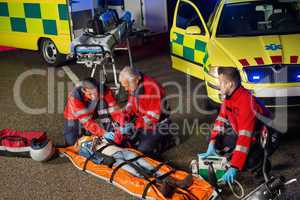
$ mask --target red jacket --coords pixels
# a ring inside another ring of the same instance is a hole
[[[65,119],[70,120],[79,120],[82,125],[90,132],[94,135],[98,136],[102,136],[106,131],[94,120],[97,115],[111,114],[114,116],[113,112],[118,112],[113,109],[117,106],[117,104],[112,92],[109,88],[105,88],[104,94],[97,99],[93,101],[89,100],[88,98],[84,96],[83,92],[81,91],[81,87],[76,87],[70,94],[68,98],[64,112]],[[103,108],[99,109],[99,104],[102,105]]]
[[[135,92],[129,95],[127,104],[125,109],[125,113],[132,119],[135,118],[135,128],[143,128],[150,129],[154,128],[159,121],[162,113],[162,100],[165,95],[165,91],[160,84],[148,76],[142,74],[142,78]]]
[[[253,133],[261,132],[266,130],[266,128],[263,124],[258,118],[259,114],[261,116],[268,117],[270,116],[267,110],[250,92],[241,86],[236,90],[234,92],[230,97],[225,99],[222,105],[218,116],[215,122],[213,130],[211,134],[211,141],[215,140],[218,134],[225,131],[226,124],[231,126],[235,132],[238,136],[235,149],[234,149],[230,163],[234,167],[242,170],[245,164],[251,144],[251,142],[257,140]]]

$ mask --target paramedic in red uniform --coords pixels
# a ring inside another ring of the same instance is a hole
[[[261,169],[263,158],[263,149],[259,141],[260,141],[259,137],[265,132],[271,130],[266,125],[269,120],[270,115],[267,109],[247,90],[241,85],[241,80],[239,72],[237,69],[230,67],[222,67],[218,69],[220,88],[221,93],[225,98],[218,115],[211,133],[209,145],[206,153],[200,155],[204,158],[208,156],[215,155],[229,154],[230,162],[230,167],[221,179],[227,182],[233,182],[238,172],[245,169],[250,170],[257,169]],[[271,155],[277,147],[279,139],[274,133],[273,136],[269,151],[269,155]],[[270,169],[270,163],[268,163],[269,171]]]
[[[136,148],[140,151],[147,155],[153,156],[157,156],[159,152],[155,152],[162,143],[163,139],[169,136],[167,131],[169,122],[169,115],[167,103],[164,99],[165,95],[165,91],[163,87],[156,81],[150,77],[146,75],[141,73],[134,69],[129,67],[125,67],[119,74],[119,80],[121,84],[125,89],[128,93],[128,99],[127,104],[124,111],[129,120],[133,125],[134,132],[136,137],[133,143]]]
[[[78,138],[81,134],[81,128],[85,129],[86,133],[96,136],[101,137],[106,134],[111,134],[114,115],[118,116],[118,112],[119,108],[113,95],[112,91],[104,85],[100,85],[98,81],[92,78],[88,78],[82,81],[81,81],[79,85],[75,87],[68,97],[64,113],[65,122],[64,123],[64,139],[67,146],[74,145]],[[100,119],[100,124],[95,121],[96,117]]]

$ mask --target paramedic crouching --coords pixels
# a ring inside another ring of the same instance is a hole
[[[129,67],[125,67],[119,74],[119,80],[121,84],[125,89],[128,93],[128,99],[127,104],[124,110],[125,115],[128,117],[128,121],[133,124],[133,130],[135,137],[131,139],[131,143],[140,151],[147,155],[152,156],[159,156],[159,148],[162,144],[164,140],[169,140],[168,131],[168,125],[170,122],[168,112],[168,107],[166,101],[164,101],[165,91],[163,87],[157,82],[148,76],[141,73]]]
[[[64,137],[66,146],[74,145],[77,140],[81,134],[81,126],[86,134],[101,137],[105,134],[108,134],[112,129],[112,120],[119,116],[118,112],[119,108],[113,95],[112,91],[104,85],[100,85],[98,81],[92,78],[88,78],[82,81],[81,81],[79,85],[75,87],[68,97],[66,106],[64,112]],[[101,126],[94,120],[99,117]]]
[[[230,167],[221,179],[227,182],[233,182],[239,171],[245,170],[261,172],[264,153],[260,140],[261,135],[265,135],[265,133],[272,134],[272,140],[268,150],[270,156],[278,146],[279,140],[279,134],[266,126],[267,122],[270,117],[268,110],[247,90],[241,86],[241,80],[239,72],[237,69],[229,67],[222,67],[218,69],[220,88],[221,94],[225,96],[224,102],[221,106],[220,110],[212,131],[207,152],[200,155],[203,157],[218,155],[229,155],[230,163]],[[268,160],[267,170],[269,171],[271,167],[270,163]]]

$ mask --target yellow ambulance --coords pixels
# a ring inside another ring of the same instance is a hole
[[[258,97],[264,101],[267,106],[296,106],[300,105],[300,6],[300,0],[277,0],[275,1],[263,0],[178,0],[175,11],[173,23],[170,34],[172,67],[176,69],[205,81],[208,97],[215,102],[219,103],[223,100],[219,92],[217,67],[235,67],[240,71],[243,86],[250,90]]]
[[[68,54],[70,46],[71,38],[70,13],[70,7],[67,0],[0,0],[0,45],[33,50],[40,50],[44,59],[48,64],[55,65],[61,62],[64,58],[63,54]]]

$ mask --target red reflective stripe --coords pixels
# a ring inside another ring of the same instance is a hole
[[[275,64],[281,64],[282,62],[282,56],[271,56],[272,63]]]
[[[240,59],[239,62],[244,66],[249,66],[250,65],[248,61],[245,59]]]
[[[291,56],[290,59],[290,63],[293,64],[297,64],[298,60],[298,56]]]
[[[263,58],[259,57],[258,57],[256,58],[255,59],[256,63],[259,65],[263,65],[264,63],[264,62]]]

